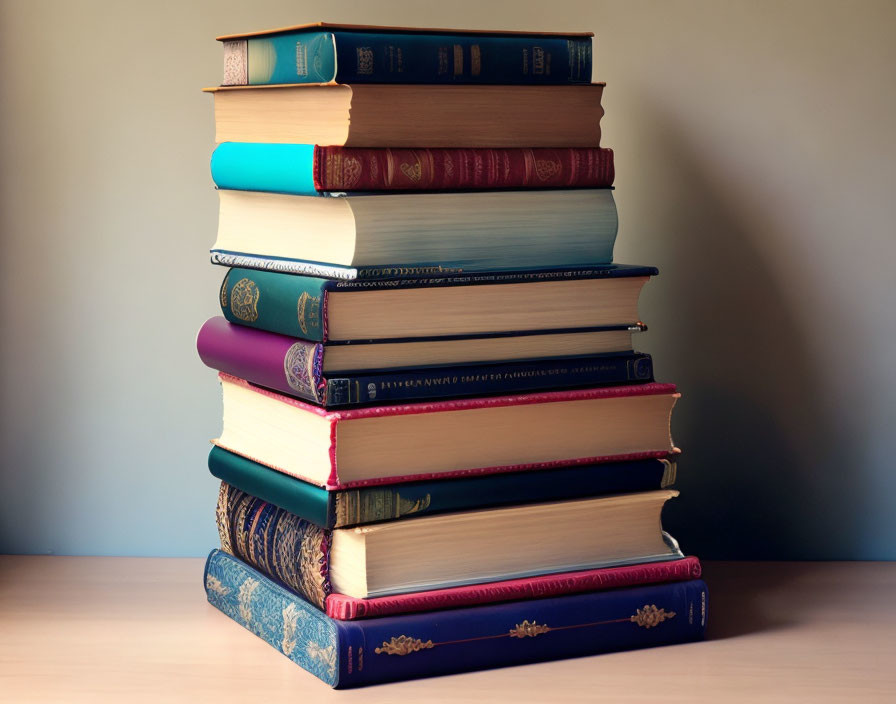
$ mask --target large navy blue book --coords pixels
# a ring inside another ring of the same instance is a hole
[[[352,489],[328,490],[259,464],[249,459],[215,446],[208,456],[209,473],[228,484],[326,529],[330,529],[369,524],[387,520],[526,503],[543,502],[619,493],[632,493],[671,487],[677,478],[674,458],[656,458],[534,471],[465,476],[448,479],[369,486]]]
[[[697,580],[574,595],[354,621],[337,621],[322,614],[319,610],[225,552],[214,550],[208,557],[204,579],[209,602],[239,624],[259,636],[290,659],[331,686],[341,688],[586,655],[699,640],[704,636],[707,613],[707,591],[704,582]]]
[[[534,84],[588,84],[592,79],[592,33],[540,33],[388,27],[315,23],[252,33],[219,36],[224,46],[224,85],[258,85],[312,83]]]

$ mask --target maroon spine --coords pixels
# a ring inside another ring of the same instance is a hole
[[[701,565],[695,556],[677,560],[541,576],[368,599],[353,598],[339,593],[331,593],[326,597],[325,608],[327,615],[337,620],[351,620],[425,611],[462,607],[513,600],[543,598],[592,591],[598,591],[645,584],[695,579],[701,576]]]
[[[455,190],[460,189],[610,187],[614,179],[613,151],[605,148],[430,148],[414,149],[327,147],[316,146],[314,151],[313,168],[315,188],[322,191],[431,190]]]

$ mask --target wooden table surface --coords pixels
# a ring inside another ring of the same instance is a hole
[[[403,704],[480,701],[515,702],[766,702],[789,701],[896,702],[896,563],[707,563],[704,574],[710,590],[709,640],[699,643],[596,656],[335,692],[207,604],[201,582],[201,559],[101,558],[0,556],[0,702],[41,702],[353,702]]]

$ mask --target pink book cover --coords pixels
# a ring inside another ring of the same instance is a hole
[[[555,574],[368,599],[362,599],[334,593],[327,596],[325,604],[327,616],[339,620],[352,620],[426,611],[465,607],[506,601],[543,598],[592,591],[599,591],[645,584],[690,580],[700,577],[702,570],[699,560],[694,556],[677,560]]]
[[[258,393],[327,419],[330,423],[330,444],[329,453],[331,469],[329,480],[323,485],[307,477],[294,475],[298,478],[331,490],[336,490],[375,485],[474,475],[589,464],[612,461],[624,461],[666,457],[680,451],[673,447],[641,452],[594,457],[585,457],[533,463],[392,476],[346,482],[340,482],[337,469],[336,450],[337,425],[343,421],[376,417],[448,412],[509,406],[582,400],[654,395],[671,395],[678,398],[675,384],[653,383],[625,386],[605,387],[449,400],[356,408],[341,410],[330,410],[254,385],[243,379],[221,372],[219,380],[239,385]],[[269,464],[258,458],[248,456],[236,449],[215,441],[218,446],[281,472],[281,468]]]

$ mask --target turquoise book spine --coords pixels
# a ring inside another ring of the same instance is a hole
[[[385,33],[337,30],[332,32],[304,31],[254,37],[227,43],[226,56],[244,59],[246,64],[238,69],[227,67],[225,83],[256,85],[308,83],[494,84],[570,85],[591,83],[592,70],[592,41],[590,36],[521,36],[474,34],[470,35],[402,32]]]
[[[335,493],[256,463],[248,459],[215,446],[210,452],[208,459],[208,467],[211,474],[226,483],[239,488],[244,492],[260,498],[324,528],[335,528],[333,504]]]
[[[211,157],[211,174],[217,188],[238,190],[247,189],[246,184],[251,184],[251,190],[310,196],[322,195],[315,187],[313,176],[314,145],[292,144],[237,143],[226,142],[217,146]]]
[[[322,343],[326,338],[325,301],[327,279],[302,276],[285,276],[272,271],[238,268],[232,268],[225,276],[220,291],[220,304],[223,315],[229,322],[265,330],[275,330],[285,335]]]

